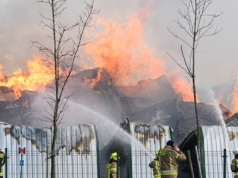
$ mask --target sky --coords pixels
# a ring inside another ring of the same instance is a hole
[[[179,19],[178,9],[182,7],[181,1],[167,0],[122,0],[118,1],[106,0],[95,0],[95,8],[101,11],[92,19],[95,21],[100,18],[107,19],[111,19],[123,23],[127,21],[127,18],[133,14],[138,14],[145,13],[143,21],[143,39],[146,44],[152,51],[154,56],[165,63],[165,71],[169,73],[170,71],[178,70],[178,66],[174,62],[169,56],[168,53],[177,59],[181,59],[180,48],[182,43],[171,34],[167,28],[172,29],[180,34],[179,29],[173,21]],[[224,13],[215,20],[213,25],[223,29],[217,35],[208,37],[201,40],[197,49],[196,76],[200,85],[210,87],[236,81],[238,73],[238,62],[237,58],[238,48],[238,21],[234,20],[238,15],[238,0],[232,0],[226,1],[222,0],[216,0],[210,7],[209,12],[218,14]],[[47,13],[46,5],[40,4],[33,0],[26,0],[22,1],[16,0],[1,0],[0,11],[0,63],[3,67],[4,74],[8,75],[18,68],[26,68],[26,61],[30,59],[35,55],[40,55],[38,51],[32,46],[31,41],[47,41],[47,31],[40,22],[42,19],[39,13]],[[67,8],[62,16],[62,21],[69,23],[74,21],[83,12],[83,1],[75,0],[68,0],[66,4]],[[92,33],[97,33],[98,27],[96,26],[89,31]]]

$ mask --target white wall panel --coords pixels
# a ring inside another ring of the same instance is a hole
[[[165,146],[168,140],[171,140],[172,136],[170,132],[170,126],[155,125],[140,123],[131,122],[130,125],[130,131],[132,138],[131,144],[132,160],[132,177],[135,178],[153,178],[153,173],[152,169],[148,166],[151,161],[155,158],[155,152]]]
[[[226,178],[231,178],[233,177],[232,173],[230,169],[230,166],[232,158],[230,153],[231,149],[231,142],[228,136],[228,131],[231,129],[221,126],[201,126],[202,130],[204,146],[203,151],[204,149],[204,156],[206,177],[213,178],[223,178],[224,168],[224,159],[223,154],[225,148],[227,152],[226,163]]]
[[[8,178],[19,178],[21,169],[20,162],[21,156],[18,152],[18,147],[26,147],[26,154],[21,155],[24,161],[24,165],[22,167],[23,178],[47,178],[47,171],[50,177],[50,159],[46,159],[50,156],[50,150],[52,138],[52,133],[48,128],[41,129],[25,126],[19,127],[0,123],[0,147],[4,152],[7,147],[7,168]],[[56,142],[56,146],[58,155],[56,157],[56,177],[61,178],[65,177],[69,178],[73,177],[84,178],[87,174],[87,178],[96,178],[98,174],[97,159],[97,146],[95,128],[91,123],[86,125],[77,125],[65,128],[59,128],[57,134],[58,137]]]

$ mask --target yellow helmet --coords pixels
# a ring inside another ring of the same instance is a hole
[[[117,159],[117,152],[113,152],[110,157],[110,159],[118,160]]]

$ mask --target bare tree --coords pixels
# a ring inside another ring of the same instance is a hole
[[[178,20],[174,21],[182,30],[186,35],[186,37],[182,37],[182,36],[175,33],[168,28],[168,29],[173,36],[177,38],[184,43],[189,52],[189,53],[186,57],[183,46],[181,44],[181,53],[183,61],[182,65],[177,59],[176,59],[168,53],[169,56],[175,61],[178,66],[184,70],[191,80],[192,82],[193,94],[195,114],[196,121],[197,131],[198,142],[197,143],[198,151],[200,151],[200,133],[199,129],[200,125],[200,121],[198,112],[197,107],[197,97],[196,88],[195,71],[196,53],[200,40],[205,37],[216,35],[221,29],[217,29],[217,27],[213,27],[213,21],[223,13],[217,14],[211,14],[207,13],[209,7],[213,4],[213,0],[187,0],[186,1],[180,0],[183,4],[184,9],[179,9],[178,12],[184,23]]]
[[[53,60],[54,70],[54,84],[51,88],[54,96],[49,96],[48,101],[49,106],[52,112],[49,112],[46,118],[51,124],[53,138],[51,146],[51,154],[49,158],[51,159],[51,178],[55,178],[55,156],[57,155],[56,150],[56,145],[57,133],[58,127],[63,118],[63,114],[66,108],[67,103],[69,96],[65,96],[64,93],[67,83],[74,69],[75,65],[75,61],[78,57],[79,48],[83,45],[82,40],[85,29],[91,25],[92,16],[100,11],[94,9],[94,0],[90,3],[85,2],[86,5],[84,14],[81,16],[79,16],[79,21],[71,25],[66,25],[60,22],[60,17],[66,8],[66,0],[38,0],[37,2],[43,3],[47,5],[50,9],[50,14],[49,16],[41,14],[42,18],[42,24],[53,33],[47,37],[54,43],[48,47],[45,45],[37,41],[32,41],[33,46],[34,46],[48,58],[46,60]],[[77,32],[77,39],[69,37],[74,30],[78,31]]]

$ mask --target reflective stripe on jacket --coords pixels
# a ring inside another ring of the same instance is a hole
[[[177,175],[177,173],[178,175],[177,170],[164,170],[166,171],[161,171],[161,175]]]

